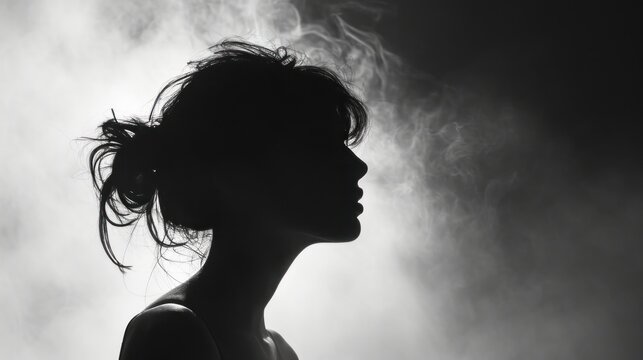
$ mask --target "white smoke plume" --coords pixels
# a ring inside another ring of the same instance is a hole
[[[605,257],[619,257],[634,247],[632,219],[620,234],[626,243],[616,251],[603,246],[602,239],[621,223],[600,217],[605,208],[614,209],[599,183],[619,180],[601,179],[577,190],[562,148],[541,157],[552,160],[547,171],[532,171],[527,161],[543,164],[532,147],[543,140],[527,113],[501,101],[437,83],[428,76],[405,65],[404,60],[384,48],[377,35],[350,25],[341,14],[348,9],[374,18],[387,15],[380,8],[353,2],[343,7],[326,7],[326,21],[305,21],[302,11],[289,1],[189,1],[61,0],[20,2],[6,0],[1,3],[0,22],[3,90],[0,105],[0,159],[4,172],[0,178],[0,281],[4,300],[0,309],[0,359],[116,359],[127,321],[153,299],[177,283],[155,267],[155,247],[142,226],[128,243],[129,231],[111,230],[117,250],[135,270],[123,278],[106,259],[99,242],[97,224],[98,209],[86,165],[87,150],[73,139],[95,134],[96,126],[115,110],[118,116],[145,115],[163,83],[186,69],[186,62],[204,55],[208,46],[228,36],[238,36],[267,45],[288,45],[307,54],[310,62],[326,64],[345,74],[368,102],[373,126],[364,144],[355,151],[369,164],[369,172],[359,185],[365,190],[361,237],[353,243],[315,245],[305,251],[290,269],[267,310],[267,326],[282,333],[302,359],[550,359],[625,358],[631,353],[621,349],[632,323],[617,323],[633,305],[623,286],[609,284],[612,274],[641,274],[640,266],[606,269]],[[538,185],[561,190],[526,204],[516,199],[543,194]],[[195,264],[169,266],[178,280],[189,275]],[[584,231],[582,223],[601,220],[596,232]],[[579,236],[584,240],[576,246],[565,240]],[[574,251],[586,260],[568,261]],[[640,206],[633,205],[624,211],[640,213]]]

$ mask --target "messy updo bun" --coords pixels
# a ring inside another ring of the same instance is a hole
[[[113,182],[109,184],[113,186],[121,202],[132,210],[146,208],[152,201],[156,191],[156,169],[157,165],[155,160],[158,155],[154,148],[158,131],[156,126],[150,126],[137,119],[126,120],[120,123],[115,119],[103,123],[102,129],[105,139],[105,143],[95,148],[93,152],[114,152],[114,156],[112,168],[112,176]]]
[[[89,155],[90,170],[95,188],[98,189],[100,202],[99,211],[99,228],[102,244],[111,261],[115,263],[121,270],[129,267],[122,264],[116,259],[108,239],[107,223],[120,227],[127,226],[139,220],[141,216],[145,215],[151,233],[156,241],[160,244],[152,216],[152,212],[157,190],[157,174],[159,150],[159,133],[157,125],[149,125],[136,118],[118,121],[115,117],[106,121],[100,126],[100,137],[92,140],[100,142]],[[111,172],[107,178],[104,173],[104,164],[110,157],[112,161]],[[111,219],[107,212],[109,208],[116,216],[118,222]]]
[[[117,259],[110,244],[107,225],[121,227],[133,224],[144,216],[150,233],[160,248],[186,246],[202,257],[201,246],[193,241],[202,239],[202,231],[213,230],[226,210],[212,193],[213,181],[217,181],[214,164],[222,163],[249,166],[248,159],[281,141],[288,144],[298,137],[309,113],[324,110],[330,121],[340,121],[348,145],[357,145],[363,137],[367,123],[366,108],[333,71],[318,66],[304,65],[287,48],[281,47],[274,50],[241,41],[228,40],[211,47],[213,54],[201,60],[190,62],[191,70],[169,82],[157,96],[147,122],[134,117],[120,121],[114,116],[101,124],[98,138],[85,138],[98,142],[89,157],[91,175],[100,200],[99,231],[101,242],[110,260],[122,271],[129,268]],[[162,221],[163,237],[159,236],[154,217]],[[182,235],[183,241],[175,241],[173,234]],[[171,89],[177,89],[168,96],[164,94]],[[164,104],[156,111],[162,99]],[[113,212],[114,220],[107,212]]]

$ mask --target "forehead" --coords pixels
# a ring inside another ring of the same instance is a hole
[[[313,111],[301,121],[301,126],[302,134],[313,138],[346,139],[348,133],[349,119],[343,119],[333,107],[325,107],[321,108],[318,108]]]

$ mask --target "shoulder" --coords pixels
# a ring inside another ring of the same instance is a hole
[[[297,355],[293,349],[279,333],[273,330],[268,330],[270,333],[273,340],[278,348],[280,354],[284,360],[297,360],[299,359]]]
[[[216,360],[220,359],[216,346],[205,324],[196,315],[193,311],[181,305],[168,303],[156,306],[143,311],[132,319],[127,326],[121,349],[120,360],[136,359],[140,360],[151,359],[159,360],[200,359]]]

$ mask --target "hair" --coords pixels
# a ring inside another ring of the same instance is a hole
[[[290,136],[296,136],[312,109],[330,109],[343,124],[347,146],[360,144],[367,127],[367,111],[364,103],[349,90],[348,85],[333,71],[323,67],[303,64],[286,46],[271,49],[239,40],[225,40],[211,47],[212,54],[204,59],[188,62],[192,69],[167,83],[156,97],[147,122],[135,117],[119,120],[114,116],[100,124],[97,138],[84,138],[98,143],[89,154],[89,165],[94,187],[99,199],[99,232],[101,243],[109,259],[123,272],[131,267],[120,262],[115,255],[108,236],[108,223],[119,228],[135,224],[144,216],[151,236],[160,248],[190,247],[190,243],[198,237],[198,233],[212,228],[212,212],[204,183],[199,181],[214,157],[220,157],[234,161],[244,161],[237,153],[260,152],[261,147]],[[161,211],[164,236],[160,237],[154,219],[154,206],[157,201]],[[178,233],[188,240],[178,242],[173,240],[173,233]],[[157,109],[167,92],[171,93],[156,115]],[[225,150],[235,145],[235,155]],[[108,209],[112,211],[115,218],[108,217]]]

